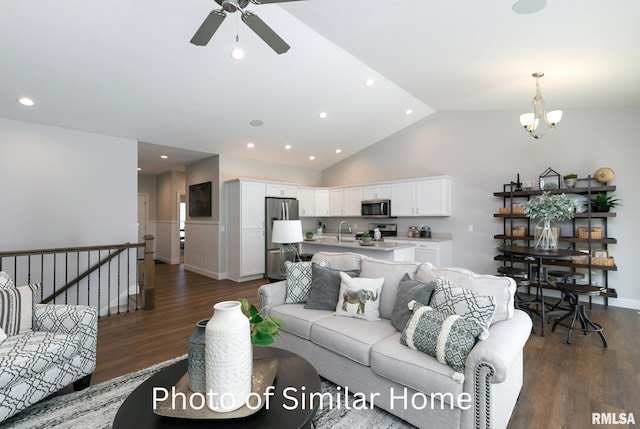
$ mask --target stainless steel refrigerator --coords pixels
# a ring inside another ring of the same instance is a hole
[[[280,280],[286,278],[281,271],[283,260],[293,260],[294,256],[294,252],[290,250],[283,253],[282,245],[278,243],[272,243],[273,220],[299,220],[298,200],[287,198],[275,198],[267,197],[265,203],[265,222],[266,264],[265,271],[269,280]]]

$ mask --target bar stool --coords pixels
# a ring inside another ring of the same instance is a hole
[[[578,285],[567,283],[557,283],[557,288],[563,292],[568,299],[570,306],[570,310],[563,316],[555,320],[552,329],[554,333],[558,325],[568,328],[567,343],[571,345],[571,335],[574,330],[582,331],[585,335],[590,332],[597,332],[601,338],[604,347],[608,347],[606,339],[604,335],[602,326],[592,321],[588,316],[584,305],[580,301],[580,294],[591,297],[600,295],[600,288],[595,286],[582,285]],[[579,319],[582,328],[574,326]],[[571,317],[571,323],[564,322]]]
[[[526,311],[530,317],[532,313],[537,312],[533,309],[529,308],[529,305],[536,303],[536,300],[525,300],[519,295],[518,290],[521,287],[529,287],[531,283],[526,269],[513,267],[499,266],[497,272],[498,270],[499,275],[512,278],[515,282],[517,287],[515,295],[515,307]],[[532,327],[533,333],[538,333],[534,324]]]
[[[585,274],[578,272],[568,271],[548,271],[548,276],[559,280],[559,282],[555,282],[556,286],[560,283],[563,284],[570,284],[577,280],[585,279]],[[570,308],[566,306],[563,307],[562,304],[567,300],[564,293],[563,294],[561,290],[561,297],[558,302],[553,305],[549,309],[546,313],[547,318],[547,322],[550,323],[551,317],[555,314],[564,314],[565,312],[570,310]]]

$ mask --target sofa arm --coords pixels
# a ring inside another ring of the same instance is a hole
[[[513,317],[505,321],[499,322],[489,328],[490,335],[486,340],[480,341],[476,344],[469,354],[465,363],[466,378],[472,381],[475,368],[480,364],[489,364],[493,367],[495,372],[492,377],[492,382],[497,383],[504,381],[507,376],[507,371],[512,365],[514,361],[520,354],[531,333],[532,323],[531,318],[524,312],[520,310],[515,310]]]
[[[97,337],[98,321],[98,310],[94,307],[75,305],[37,304],[34,307],[33,320],[33,327],[34,331],[56,332],[80,336],[81,349],[79,352],[83,359],[82,367],[85,374],[89,374],[95,369]]]
[[[258,292],[258,296],[260,300],[261,306],[268,316],[269,308],[272,306],[280,305],[285,303],[286,295],[286,286],[287,284],[286,279],[278,282],[266,284],[259,287]]]

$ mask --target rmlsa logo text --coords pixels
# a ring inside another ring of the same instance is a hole
[[[592,413],[592,424],[600,424],[604,425],[606,424],[635,425],[635,418],[633,413],[626,413]]]

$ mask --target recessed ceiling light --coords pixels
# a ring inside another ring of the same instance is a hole
[[[315,156],[312,155],[308,158],[311,160],[315,160]]]
[[[321,112],[319,115],[319,117],[323,119],[327,117],[329,115],[325,112]]]
[[[336,149],[335,153],[336,152],[338,154],[342,152],[342,150],[340,149]]]
[[[287,150],[289,150],[293,147],[290,145],[285,145],[285,147],[283,147]]]
[[[366,87],[370,87],[374,85],[375,81],[372,79],[367,79],[364,84]]]
[[[22,105],[27,106],[32,106],[35,104],[33,100],[31,98],[25,97],[21,97],[16,100]]]
[[[250,142],[247,144],[247,148],[254,148],[255,144],[254,146],[254,143]]]
[[[263,121],[258,119],[257,119],[250,121],[250,125],[254,127],[259,127],[263,125]]]
[[[168,156],[166,155],[161,155],[160,157],[163,159],[168,159]]]
[[[413,111],[412,109],[408,109],[406,110],[405,111],[405,115],[410,115],[414,112]]]

